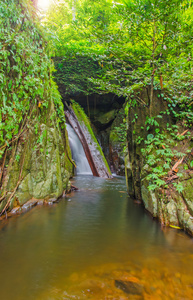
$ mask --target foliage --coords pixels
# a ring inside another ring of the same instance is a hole
[[[184,136],[179,135],[179,126],[166,124],[166,128],[164,129],[159,128],[159,123],[156,121],[163,116],[159,115],[151,118],[147,117],[145,127],[147,133],[151,126],[155,126],[154,129],[154,134],[147,134],[147,139],[143,141],[143,144],[141,150],[144,160],[144,164],[148,164],[148,175],[145,177],[149,182],[148,190],[154,190],[161,187],[166,188],[168,187],[167,180],[169,170],[171,173],[172,167],[176,161],[186,156],[189,152],[189,150],[185,150],[181,152],[177,146],[182,137],[184,139],[190,137],[188,132]],[[179,183],[173,182],[173,184],[179,192],[182,191],[181,185]],[[179,178],[183,174],[177,171]],[[188,165],[185,165],[187,168],[188,170]]]
[[[51,97],[54,103],[57,116],[58,117],[57,120],[60,125],[61,128],[64,128],[65,124],[65,119],[64,106],[62,100],[62,98],[58,90],[58,87],[55,82],[51,78],[50,84],[51,82]]]
[[[124,120],[123,123],[120,123],[120,126],[118,126],[114,127],[114,131],[116,132],[116,136],[118,137],[118,141],[120,144],[124,144],[125,146],[126,142],[126,123]]]
[[[53,69],[52,63],[48,57],[49,49],[47,43],[43,37],[44,31],[38,23],[35,13],[30,1],[26,0],[4,0],[0,5],[0,93],[1,94],[0,103],[1,108],[0,113],[0,159],[7,147],[9,147],[22,134],[23,130],[28,128],[28,124],[30,120],[36,118],[34,112],[44,115],[48,108],[51,98],[57,102],[57,107],[61,107],[61,101],[57,95],[57,90],[54,82],[51,83],[51,73]]]
[[[149,107],[149,115],[144,128],[147,133],[147,137],[135,137],[137,143],[143,145],[143,152],[145,161],[151,169],[151,173],[148,178],[152,181],[151,189],[165,185],[165,177],[171,165],[170,164],[174,155],[172,148],[176,128],[167,127],[165,131],[159,128],[159,117],[152,117],[152,107],[155,91],[160,90],[159,97],[167,102],[167,109],[161,113],[171,115],[174,124],[180,120],[184,127],[192,127],[193,119],[193,87],[192,83],[193,59],[193,46],[192,39],[193,35],[192,2],[187,0],[167,0],[163,1],[153,0],[122,0],[118,1],[102,0],[96,1],[86,0],[72,1],[68,0],[64,2],[58,2],[55,12],[51,8],[44,26],[48,28],[50,36],[54,36],[55,55],[64,59],[61,69],[57,66],[56,76],[60,82],[65,84],[66,93],[81,92],[86,94],[93,93],[98,89],[98,93],[113,93],[119,96],[124,96],[126,100],[125,110],[127,116],[130,106],[135,107],[142,104]],[[148,106],[139,96],[139,89],[144,88],[150,88],[149,102]],[[125,128],[122,124],[116,129],[125,136]],[[180,135],[177,140],[184,139]],[[181,152],[175,154],[178,158]],[[80,73],[82,78],[79,78]]]
[[[89,81],[89,77],[95,77],[100,76],[104,72],[99,63],[97,59],[92,58],[88,58],[84,56],[75,55],[67,56],[67,55],[60,58],[58,57],[54,59],[55,66],[56,72],[54,73],[56,81],[58,85],[63,98],[70,95],[74,95],[78,93],[87,94],[85,95],[91,94],[97,91],[95,85]]]
[[[55,74],[55,79],[60,87],[61,83],[65,89],[67,95],[79,92],[86,94],[91,94],[99,90],[95,83],[93,84],[90,79],[93,78],[102,78],[111,67],[112,61],[116,59],[113,54],[111,47],[112,39],[117,45],[119,40],[123,38],[119,36],[120,30],[119,18],[118,15],[115,21],[116,13],[116,7],[112,6],[112,2],[108,0],[98,1],[85,0],[76,2],[76,9],[75,9],[73,1],[59,1],[51,7],[44,22],[45,27],[47,28],[49,37],[54,45],[52,53],[56,58],[54,59],[57,72]],[[76,11],[76,15],[74,17],[74,8]],[[114,33],[116,29],[116,35]]]
[[[89,94],[96,90],[105,93],[111,92],[119,96],[131,97],[133,91],[143,86],[151,85],[151,102],[154,90],[161,87],[166,98],[176,106],[182,106],[188,104],[192,109],[192,53],[192,28],[193,22],[191,17],[192,5],[188,0],[167,0],[163,2],[156,0],[126,0],[115,2],[109,0],[97,1],[85,0],[73,1],[58,1],[49,11],[44,23],[55,46],[55,55],[64,59],[60,70],[56,61],[57,69],[56,78],[65,84],[67,93],[79,91]],[[76,74],[83,76],[82,81]]]

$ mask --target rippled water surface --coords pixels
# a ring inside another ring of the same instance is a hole
[[[82,176],[74,179],[74,183],[80,190],[52,206],[36,207],[25,214],[1,222],[0,239],[0,290],[2,300],[45,299],[91,299],[95,300],[112,299],[193,299],[193,240],[180,231],[173,229],[161,229],[160,225],[155,221],[137,204],[127,196],[124,178],[116,178],[109,180],[88,176]],[[122,289],[114,283],[118,282],[134,283],[141,288],[139,292],[130,292]]]

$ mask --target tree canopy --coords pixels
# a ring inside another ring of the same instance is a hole
[[[153,95],[153,90],[158,88],[165,91],[165,97],[175,105],[178,104],[191,107],[192,103],[192,60],[193,50],[192,35],[193,22],[192,17],[193,9],[191,1],[187,0],[167,0],[163,1],[153,0],[124,0],[120,1],[104,0],[92,1],[94,0],[81,0],[77,1],[68,0],[64,1],[55,1],[53,5],[48,12],[44,23],[49,33],[51,42],[54,50],[53,55],[58,57],[62,57],[66,59],[85,57],[87,61],[92,60],[97,61],[101,69],[96,76],[91,75],[88,79],[101,91],[106,92],[112,92],[120,96],[130,97],[133,91],[142,86],[151,86],[151,102]],[[90,93],[87,89],[86,93]],[[84,71],[84,65],[82,67]]]

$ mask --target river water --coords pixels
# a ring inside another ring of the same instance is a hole
[[[87,299],[100,300],[111,299],[115,300],[134,299],[193,299],[193,239],[177,229],[164,229],[145,212],[143,208],[126,195],[125,178],[115,178],[107,180],[90,176],[77,176],[72,183],[80,189],[53,206],[38,206],[25,214],[1,222],[0,239],[0,300],[16,300]],[[121,286],[117,286],[116,282],[131,283],[139,288],[138,292],[123,290]]]

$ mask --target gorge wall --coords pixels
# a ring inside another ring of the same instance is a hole
[[[69,104],[71,98],[81,105],[91,122],[91,125],[94,132],[110,167],[111,171],[120,175],[124,175],[125,170],[124,165],[124,157],[123,150],[125,142],[125,136],[124,134],[125,130],[120,130],[120,125],[122,125],[125,117],[123,106],[125,102],[125,97],[119,97],[112,93],[101,93],[89,79],[91,77],[96,78],[104,73],[104,70],[96,59],[81,55],[69,55],[69,57],[55,57],[54,62],[56,70],[54,76],[64,103],[65,101]]]
[[[175,226],[186,230],[188,233],[193,234],[193,205],[192,198],[193,176],[193,168],[192,164],[193,156],[193,133],[191,129],[184,126],[183,121],[176,121],[172,114],[168,113],[168,104],[160,95],[161,91],[154,91],[152,114],[150,117],[149,100],[150,89],[144,89],[135,93],[137,105],[128,107],[127,114],[128,129],[127,134],[127,143],[128,155],[126,159],[126,175],[129,194],[143,203],[146,209],[150,212],[152,216],[158,218],[163,225]],[[143,103],[139,103],[138,99],[143,100]]]
[[[111,171],[124,176],[124,158],[125,160],[125,172],[129,194],[139,200],[152,215],[154,217],[158,218],[163,225],[169,225],[184,229],[192,234],[193,230],[192,221],[192,207],[190,186],[192,186],[192,132],[183,119],[184,118],[176,118],[171,104],[163,98],[164,92],[167,96],[167,91],[160,91],[155,89],[150,112],[150,96],[151,92],[149,87],[139,90],[135,90],[132,99],[125,100],[125,98],[110,94],[99,93],[87,78],[98,76],[96,74],[102,75],[103,71],[99,66],[98,62],[94,60],[91,62],[84,57],[72,57],[69,63],[65,58],[55,58],[56,74],[56,80],[63,98],[67,101],[72,98],[82,106],[90,119],[98,140],[101,145],[106,158],[111,167]],[[125,142],[125,133],[127,134],[126,159],[124,146]],[[78,74],[74,73],[78,68]],[[125,122],[125,111],[127,120]],[[180,108],[175,107],[176,111]],[[86,67],[86,75],[84,72]]]
[[[72,170],[71,155],[65,125],[65,118],[63,105],[55,84],[52,80],[51,69],[53,68],[52,63],[47,54],[48,52],[47,45],[42,28],[35,16],[35,11],[31,5],[31,1],[18,1],[14,0],[10,2],[6,0],[1,5],[0,12],[3,17],[1,21],[3,33],[0,42],[0,62],[2,67],[0,71],[0,176],[0,213],[5,214],[14,208],[14,211],[18,211],[27,201],[31,201],[29,205],[36,205],[41,199],[41,202],[53,202],[70,188],[69,178],[72,176]]]

